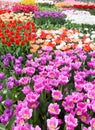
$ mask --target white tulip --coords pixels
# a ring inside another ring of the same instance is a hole
[[[87,43],[91,41],[90,38],[88,38],[83,42],[86,43]]]
[[[66,20],[71,20],[72,23],[82,24],[86,24],[95,25],[95,15],[91,15],[88,11],[79,11],[71,10],[67,10],[62,12],[63,14],[64,12],[67,16]],[[85,30],[87,30],[86,28]]]

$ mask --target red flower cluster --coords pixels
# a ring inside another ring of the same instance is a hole
[[[3,14],[8,12],[9,13],[12,11],[6,10],[0,10],[0,14]]]
[[[20,12],[29,13],[30,11],[35,12],[33,11],[38,11],[38,7],[33,5],[15,5],[12,10],[15,12],[22,11]]]
[[[35,24],[32,22],[22,23],[24,22],[13,20],[15,21],[11,21],[7,23],[4,23],[1,19],[0,22],[0,39],[2,44],[8,44],[6,45],[10,46],[14,43],[20,45],[18,44],[22,45],[26,44],[28,42],[34,40],[32,39],[36,39],[36,36],[34,35],[36,30],[35,29]]]
[[[81,9],[95,9],[95,5],[86,5],[88,4],[84,5],[80,4],[81,5],[74,5],[74,8]]]

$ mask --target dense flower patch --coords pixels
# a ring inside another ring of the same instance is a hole
[[[18,21],[19,20],[23,22],[24,20],[24,22],[28,21],[32,21],[33,16],[34,16],[32,12],[28,13],[22,13],[24,12],[20,13],[17,13],[12,12],[8,13],[0,14],[0,19],[5,22],[8,21],[17,20]]]
[[[95,15],[91,15],[90,12],[86,11],[82,11],[76,10],[72,9],[74,10],[66,10],[62,9],[64,10],[63,13],[65,13],[67,17],[66,20],[69,20],[73,23],[79,24],[83,24],[94,25],[95,23]],[[90,19],[90,20],[89,21],[89,19]]]
[[[20,0],[20,3],[23,5],[28,5],[35,4],[35,0]]]
[[[39,4],[37,3],[43,3],[43,4],[47,3],[50,4],[54,4],[54,0],[35,0],[35,3]]]
[[[0,9],[9,10],[11,10],[13,6],[17,5],[20,0],[0,0]]]
[[[59,2],[54,4],[56,5],[54,6],[59,7],[70,7],[74,6],[70,3],[64,2]]]
[[[61,7],[67,7],[63,13],[58,7],[54,7],[53,2],[50,0],[50,4],[47,4],[48,0],[44,0],[44,4],[41,3],[36,6],[28,4],[41,1],[42,0],[17,0],[17,1],[28,5],[15,5],[14,0],[10,2],[14,4],[2,4],[2,8],[7,8],[0,11],[0,129],[5,130],[95,130],[95,64],[94,66],[95,58],[95,35],[94,26],[95,22],[94,18],[89,12],[85,11],[80,11],[75,10],[74,5],[81,5],[82,8],[88,6],[91,8],[94,4],[91,3],[87,5],[86,3],[75,2],[74,0],[66,0],[67,1],[60,3],[54,5]],[[93,25],[87,25],[82,24],[80,25],[71,23],[75,20],[81,23],[86,23],[86,19],[90,19],[90,23]],[[76,19],[72,19],[72,21],[67,21],[71,17]],[[8,8],[12,11],[7,11]],[[73,3],[67,3],[70,1]],[[48,28],[50,30],[45,30]]]
[[[0,11],[0,15],[3,14],[10,12],[9,13],[11,12],[8,10],[1,9]]]
[[[94,123],[95,123],[94,113],[95,111],[94,105],[95,105],[94,99],[95,91],[94,93],[95,74],[94,69],[95,67],[93,63],[95,60],[95,51],[87,53],[78,48],[74,50],[70,50],[66,52],[58,51],[53,51],[51,47],[45,47],[39,51],[37,57],[35,57],[31,54],[27,55],[26,63],[23,67],[23,58],[19,57],[17,58],[9,54],[1,56],[1,60],[2,66],[0,69],[0,78],[1,98],[0,96],[2,109],[0,120],[2,124],[5,124],[6,128],[9,123],[11,118],[14,120],[14,116],[17,118],[13,121],[11,125],[13,130],[20,129],[25,129],[32,130],[35,126],[35,129],[40,130],[47,129],[52,130],[52,128],[57,129],[62,129],[66,127],[66,129],[73,130],[75,129],[80,130],[84,128],[84,130],[88,128],[95,129]],[[12,111],[15,106],[16,111]],[[8,71],[10,68],[10,72]],[[6,116],[7,114],[7,118],[5,118]]]
[[[73,7],[79,9],[94,9],[95,8],[95,4],[90,2],[88,3],[75,1],[74,2],[70,2],[66,1],[68,2],[63,1],[65,2],[61,2],[55,3],[56,8],[57,7]]]
[[[39,18],[43,17],[46,18],[50,17],[54,19],[54,18],[58,18],[58,19],[66,17],[65,16],[65,14],[60,13],[62,12],[58,12],[46,11],[41,12],[43,11],[39,12],[41,11],[35,11],[34,14],[35,14],[35,18]]]
[[[81,5],[74,5],[74,8],[79,9],[95,9],[95,5],[94,4],[90,5],[89,4],[83,5],[79,4]]]
[[[36,36],[35,34],[36,28],[35,30],[35,25],[34,23],[29,21],[25,22],[26,23],[19,21],[21,20],[15,21],[17,20],[10,21],[6,23],[1,20],[0,21],[0,55],[3,54],[9,53],[10,52],[12,54],[16,55],[20,55],[24,54],[22,55],[29,53],[30,48],[29,44],[31,43],[29,42],[35,40]]]
[[[33,40],[32,36],[32,32],[35,32],[35,26],[33,22],[26,22],[24,25],[23,22],[14,20],[15,21],[11,21],[7,23],[4,23],[1,19],[0,21],[0,29],[1,27],[0,34],[0,39],[2,44],[5,44],[9,46],[14,43],[19,45],[19,44],[23,45],[29,41],[29,37],[31,42],[32,38]]]
[[[15,5],[14,7],[13,5],[12,11],[15,12],[22,12],[26,13],[33,12],[38,10],[38,7],[33,5]]]
[[[49,25],[57,26],[58,25],[63,25],[65,21],[66,15],[63,13],[55,11],[35,11],[34,14],[34,20],[35,24],[39,26],[44,26],[45,24],[47,29]]]
[[[85,50],[86,51],[94,50],[95,49],[94,45],[95,46],[94,44],[95,32],[91,32],[93,33],[90,35],[81,33],[81,32],[75,29],[73,30],[69,29],[71,30],[64,28],[62,28],[58,30],[38,30],[36,33],[36,38],[35,40],[37,41],[32,41],[31,44],[31,50],[29,51],[34,52],[35,52],[39,49],[43,48],[45,46],[50,46],[55,49],[61,50],[65,50],[72,49],[79,47]]]

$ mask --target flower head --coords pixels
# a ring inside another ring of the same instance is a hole
[[[71,127],[72,129],[76,127],[78,124],[77,119],[73,117],[75,116],[71,114],[69,114],[65,116],[65,122],[67,127]]]
[[[58,130],[59,129],[58,126],[58,119],[54,117],[53,117],[47,120],[47,129],[50,130]]]
[[[4,104],[5,104],[6,107],[11,107],[12,105],[12,100],[10,99],[6,99]]]
[[[52,115],[59,115],[59,114],[61,110],[59,109],[59,105],[56,103],[51,103],[48,107],[48,112]]]
[[[62,100],[63,96],[61,91],[57,90],[52,90],[52,97],[53,99],[59,101],[57,100]]]

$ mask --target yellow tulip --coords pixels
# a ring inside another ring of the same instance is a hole
[[[35,0],[22,0],[21,3],[22,4],[26,5],[31,4],[35,4]]]

